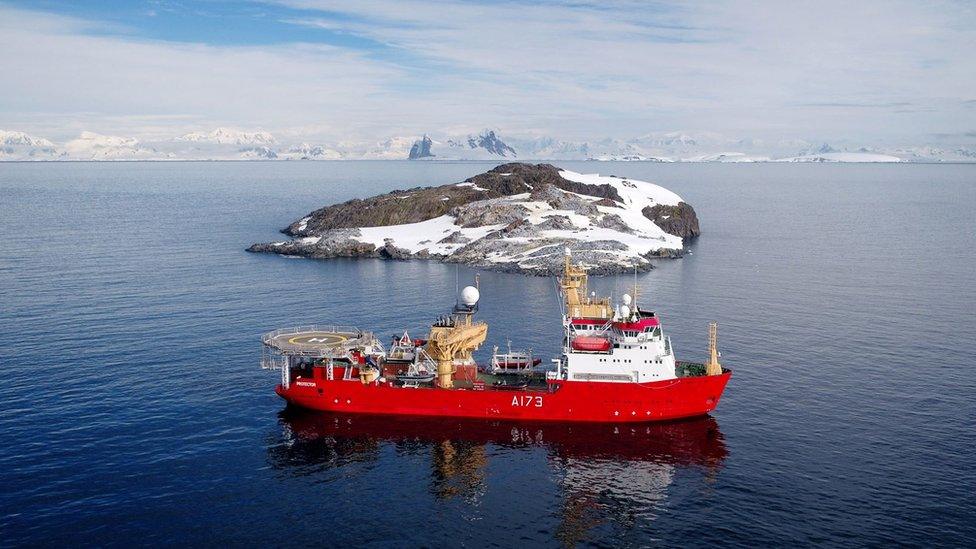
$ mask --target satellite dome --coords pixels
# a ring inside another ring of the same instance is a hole
[[[460,302],[467,307],[473,307],[480,300],[480,292],[475,286],[468,286],[463,288],[460,295]]]
[[[625,293],[622,297],[622,303],[627,306],[631,305],[632,299],[632,298],[629,294]]]
[[[623,319],[628,319],[630,316],[630,308],[626,305],[622,305],[620,308],[620,314]]]

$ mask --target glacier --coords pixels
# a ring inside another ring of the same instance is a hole
[[[487,128],[475,133],[421,133],[420,137],[405,135],[391,136],[378,141],[342,141],[332,143],[282,139],[265,130],[219,127],[212,130],[193,131],[170,138],[143,139],[85,131],[61,144],[49,139],[14,130],[0,130],[0,161],[43,161],[66,160],[99,161],[139,160],[280,160],[290,161],[335,160],[410,160],[418,161],[565,160],[660,162],[709,162],[732,163],[777,162],[831,163],[926,162],[976,162],[976,146],[963,144],[940,147],[929,145],[905,145],[885,147],[856,146],[838,147],[825,143],[817,145],[801,140],[766,141],[755,139],[731,139],[709,132],[690,134],[675,132],[651,133],[629,139],[606,138],[595,140],[569,141],[542,135],[507,135],[496,129]]]

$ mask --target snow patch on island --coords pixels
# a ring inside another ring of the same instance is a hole
[[[647,215],[648,209],[688,207],[678,194],[653,183],[621,177],[579,173],[543,165],[534,169],[549,170],[549,181],[534,186],[524,185],[529,191],[468,202],[450,209],[447,214],[418,222],[384,226],[326,229],[309,234],[311,216],[302,217],[295,226],[302,237],[288,242],[276,242],[269,246],[278,253],[303,255],[313,257],[376,256],[400,259],[413,257],[436,258],[472,265],[523,272],[549,272],[561,263],[565,247],[572,248],[580,262],[607,272],[646,268],[652,258],[680,253],[684,246],[683,237],[668,233]],[[460,187],[488,193],[498,192],[471,181],[445,187]],[[395,198],[409,201],[416,193],[407,193]],[[450,200],[446,192],[439,200]],[[511,174],[497,172],[500,178]]]
[[[474,190],[479,191],[485,191],[489,190],[479,186],[474,183],[470,182],[463,182],[455,185],[455,186],[460,187],[470,187]],[[511,174],[498,174],[503,176]]]

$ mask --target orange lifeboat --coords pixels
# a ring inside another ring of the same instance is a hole
[[[611,349],[612,344],[607,338],[591,336],[577,336],[572,341],[572,349],[579,351],[586,351],[605,352]]]

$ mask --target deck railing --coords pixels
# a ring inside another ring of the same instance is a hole
[[[321,325],[311,324],[309,325],[301,325],[293,327],[277,329],[262,336],[262,342],[266,344],[277,337],[286,334],[296,334],[308,332],[346,333],[361,335],[365,333],[355,327],[338,325]]]
[[[275,370],[283,369],[288,367],[288,361],[286,356],[267,354],[261,357],[261,365],[262,369]]]

